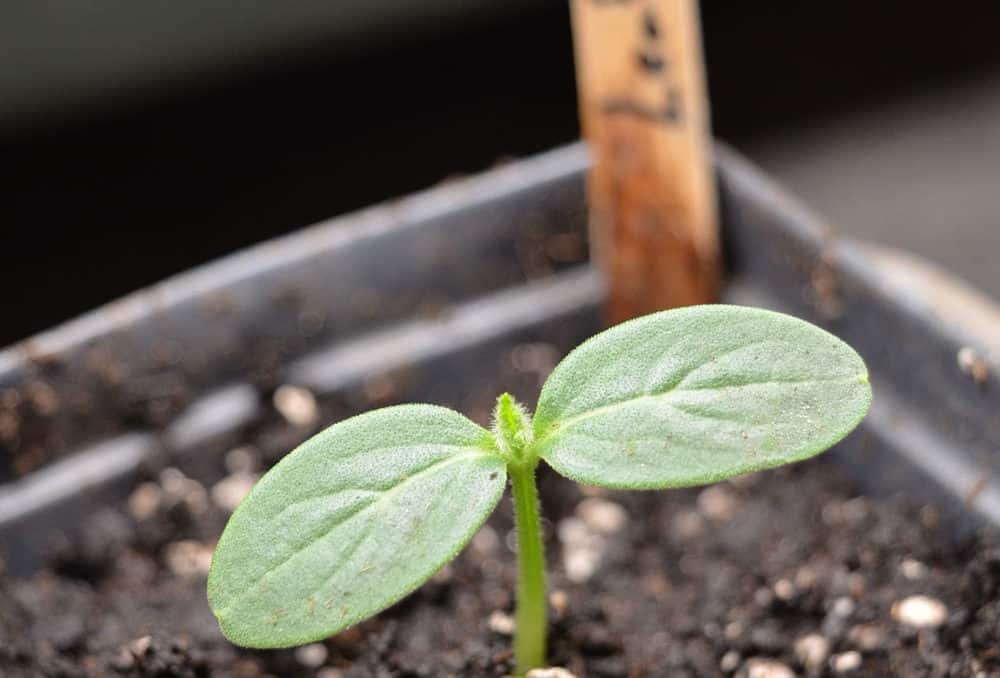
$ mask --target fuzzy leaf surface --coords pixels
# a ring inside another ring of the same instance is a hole
[[[208,599],[226,637],[239,645],[262,648],[291,646],[323,639],[388,607],[418,587],[461,550],[497,504],[505,486],[506,466],[492,446],[491,434],[456,412],[431,405],[404,405],[369,412],[335,424],[299,446],[262,478],[233,514],[217,546],[208,580]]]
[[[660,488],[703,484],[808,458],[827,449],[854,429],[868,411],[872,396],[867,371],[861,357],[847,344],[816,326],[790,316],[754,308],[723,305],[703,305],[660,312],[618,325],[584,342],[555,368],[542,390],[534,420],[535,451],[561,474],[588,484],[621,488]]]

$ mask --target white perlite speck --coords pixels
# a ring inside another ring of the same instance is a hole
[[[802,637],[795,642],[794,651],[797,658],[805,667],[811,670],[820,668],[826,661],[829,655],[830,649],[830,644],[828,640],[820,634],[813,633]]]
[[[206,576],[210,569],[213,551],[212,546],[193,540],[183,540],[167,544],[164,550],[164,559],[169,569],[175,574],[182,577],[195,578]]]
[[[862,664],[862,657],[860,653],[856,651],[849,651],[834,656],[831,660],[831,667],[834,673],[840,674],[852,672],[858,670]]]
[[[232,513],[249,492],[259,478],[256,474],[239,471],[228,476],[214,485],[210,492],[213,503],[222,510]]]
[[[720,661],[720,670],[726,673],[730,673],[736,670],[740,663],[740,656],[738,652],[731,650],[724,654]]]
[[[324,664],[329,653],[326,648],[322,643],[313,643],[301,647],[295,648],[295,661],[310,669],[317,669]]]
[[[577,676],[564,668],[554,667],[534,669],[527,672],[525,678],[577,678]]]
[[[779,579],[773,586],[774,593],[777,598],[783,601],[790,601],[797,593],[795,585],[789,579]]]
[[[746,678],[795,678],[794,672],[786,665],[778,661],[767,659],[754,658],[747,661],[745,665],[745,674]]]
[[[701,491],[697,498],[697,505],[702,514],[711,520],[718,522],[727,522],[733,518],[737,510],[737,502],[733,495],[721,485],[712,485]]]
[[[833,601],[831,608],[831,613],[835,616],[844,618],[849,617],[853,614],[856,606],[854,600],[846,596],[842,596]]]
[[[326,662],[328,655],[328,651],[325,645],[318,643],[314,643],[299,647],[295,650],[294,655],[297,662],[303,666],[310,668],[317,668],[321,666]]]
[[[941,626],[947,618],[947,608],[941,601],[927,596],[915,595],[894,603],[891,612],[894,619],[901,623],[914,628],[935,628]]]
[[[139,658],[144,657],[152,645],[152,637],[148,635],[144,635],[134,640],[129,643],[129,650],[134,657]]]
[[[628,519],[627,513],[620,505],[599,497],[590,497],[580,502],[575,511],[575,516],[564,519],[557,525],[557,535],[563,546],[563,565],[568,579],[576,583],[587,581],[595,572],[608,545],[608,538],[625,527]]]
[[[883,631],[875,624],[866,624],[857,626],[849,630],[848,635],[849,642],[862,651],[870,652],[879,648],[883,642]]]
[[[576,583],[581,583],[588,580],[595,572],[607,547],[607,540],[605,536],[591,529],[581,518],[569,517],[559,522],[557,529],[557,535],[563,546],[563,565],[567,578]]]
[[[605,535],[610,535],[618,532],[626,526],[628,515],[624,508],[617,503],[600,498],[592,497],[582,500],[575,510],[576,515],[592,530]]]
[[[500,610],[496,610],[490,614],[487,623],[489,629],[495,633],[502,635],[509,636],[513,635],[516,628],[516,624],[514,618]]]
[[[923,579],[927,573],[927,567],[921,562],[911,558],[906,558],[901,563],[899,568],[902,575],[907,579],[913,581],[917,581]]]
[[[302,427],[312,426],[318,421],[319,412],[315,397],[308,389],[289,385],[283,385],[277,388],[273,396],[273,403],[278,412],[292,425]]]

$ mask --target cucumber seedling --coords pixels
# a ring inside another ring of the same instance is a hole
[[[866,367],[855,350],[827,332],[790,316],[747,307],[707,305],[660,312],[624,323],[586,340],[558,365],[544,384],[533,416],[506,393],[498,398],[492,430],[485,430],[455,411],[431,405],[403,405],[376,410],[339,422],[302,444],[264,476],[235,511],[218,543],[208,580],[208,599],[225,635],[236,644],[257,648],[287,647],[320,640],[378,613],[410,593],[458,554],[498,504],[508,478],[512,486],[517,532],[518,577],[515,652],[518,673],[544,664],[546,641],[545,571],[535,470],[542,459],[563,476],[591,485],[611,488],[646,489],[699,485],[808,458],[830,447],[857,426],[870,407],[871,393]]]

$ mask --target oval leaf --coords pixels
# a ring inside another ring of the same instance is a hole
[[[563,475],[593,485],[623,488],[659,488],[702,484],[815,456],[841,439],[861,421],[871,404],[871,390],[864,362],[852,348],[824,330],[791,316],[748,307],[710,305],[669,310],[629,321],[597,335],[574,350],[555,369],[542,390],[534,422],[536,452]]]
[[[373,411],[336,424],[302,444],[266,474],[236,510],[218,542],[208,580],[208,599],[226,637],[239,645],[262,648],[292,646],[325,638],[386,608],[414,590],[460,551],[498,503],[506,483],[505,464],[493,449],[490,434],[453,410],[427,405],[406,405]]]

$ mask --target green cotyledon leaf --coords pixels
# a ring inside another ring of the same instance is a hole
[[[208,599],[226,637],[238,645],[261,648],[293,646],[325,638],[384,609],[411,592],[459,552],[494,509],[505,487],[506,465],[492,444],[492,435],[453,410],[429,405],[405,405],[377,410],[339,422],[302,444],[265,475],[237,508],[218,542],[208,580]]]
[[[856,427],[870,407],[872,395],[865,363],[851,347],[818,327],[788,315],[740,306],[710,305],[669,310],[626,322],[585,341],[559,364],[544,385],[534,419],[534,452],[563,475],[593,485],[619,488],[661,488],[702,484],[807,458],[827,449]]]

